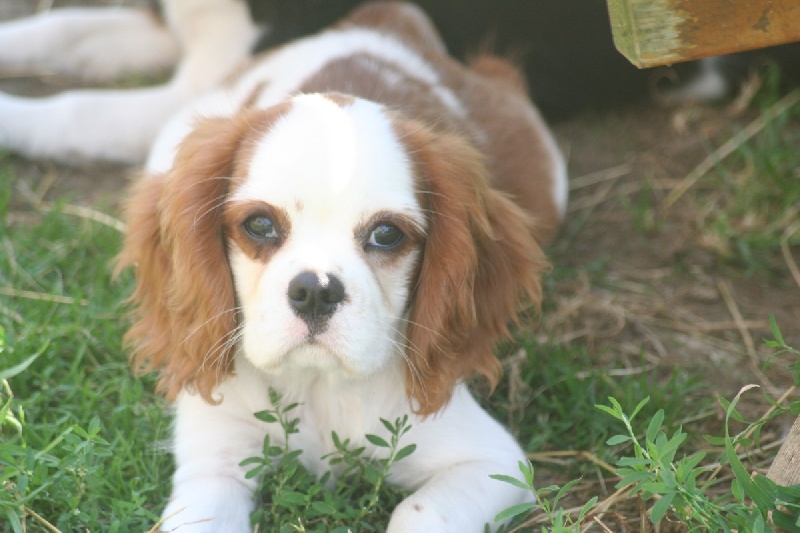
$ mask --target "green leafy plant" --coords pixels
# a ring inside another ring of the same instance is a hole
[[[536,489],[534,482],[534,466],[529,462],[521,462],[517,465],[522,475],[522,480],[506,475],[491,475],[492,478],[531,492],[535,499],[534,501],[515,505],[500,512],[494,518],[495,522],[510,522],[500,528],[499,532],[509,532],[516,531],[526,526],[526,520],[531,513],[540,512],[544,514],[549,525],[541,528],[542,533],[580,533],[582,525],[587,515],[596,505],[598,498],[594,497],[585,503],[574,518],[560,506],[561,501],[580,480],[576,479],[567,483],[562,486],[552,485]]]
[[[662,430],[663,412],[659,410],[649,422],[642,438],[634,432],[633,421],[650,398],[643,399],[629,416],[614,398],[609,398],[610,406],[600,404],[596,407],[624,424],[626,432],[612,437],[606,443],[612,446],[630,443],[635,455],[619,459],[617,472],[620,477],[617,488],[630,487],[630,492],[647,501],[653,501],[649,511],[651,522],[658,524],[671,512],[679,521],[688,525],[691,531],[722,531],[775,532],[777,526],[791,532],[800,532],[800,521],[796,518],[800,512],[800,487],[781,487],[761,474],[749,475],[735,449],[746,440],[756,425],[763,424],[763,420],[732,436],[729,429],[731,418],[741,418],[734,408],[747,388],[743,388],[731,402],[721,401],[725,411],[725,433],[723,438],[706,437],[710,442],[725,447],[719,464],[729,466],[734,475],[729,493],[732,497],[723,502],[709,496],[707,490],[714,479],[700,480],[711,468],[701,465],[706,456],[703,451],[675,459],[688,434],[679,429],[670,437]]]
[[[382,531],[395,505],[405,496],[403,492],[387,487],[391,466],[415,452],[415,444],[401,445],[401,438],[411,429],[407,415],[392,422],[380,419],[388,434],[388,438],[370,434],[365,435],[365,439],[375,447],[385,450],[385,458],[369,459],[364,456],[366,446],[353,447],[348,439],[343,440],[334,431],[331,436],[335,451],[322,457],[332,468],[318,478],[302,465],[302,450],[292,450],[289,445],[291,436],[297,433],[299,421],[290,414],[300,405],[296,403],[285,404],[277,392],[270,390],[270,399],[274,408],[255,414],[260,421],[280,426],[282,435],[277,445],[268,434],[264,438],[261,456],[244,459],[242,465],[248,467],[247,478],[258,477],[261,503],[251,516],[251,522],[259,531],[312,532]]]
[[[1,533],[92,531],[116,532],[147,531],[155,521],[168,495],[168,486],[159,481],[169,477],[169,457],[155,449],[169,425],[161,401],[145,392],[151,385],[130,375],[120,343],[127,322],[118,307],[129,290],[130,277],[124,276],[116,284],[111,281],[111,264],[120,242],[118,231],[89,219],[65,214],[55,205],[49,212],[9,210],[0,197],[0,325],[2,349],[0,356],[0,529]],[[7,182],[0,171],[0,190],[14,190]]]
[[[770,329],[773,335],[773,339],[765,339],[764,342],[765,345],[776,350],[772,355],[773,358],[783,354],[787,354],[797,357],[789,366],[789,370],[794,374],[794,386],[800,386],[800,351],[788,345],[784,339],[775,319],[774,315],[770,315],[769,319]]]

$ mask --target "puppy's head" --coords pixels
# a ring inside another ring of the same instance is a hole
[[[415,411],[429,415],[445,405],[456,382],[478,372],[496,381],[500,366],[491,349],[516,313],[520,298],[540,299],[539,275],[544,262],[540,248],[531,236],[528,216],[500,192],[490,189],[480,155],[461,138],[436,132],[367,101],[332,94],[299,96],[267,110],[248,110],[233,118],[202,119],[180,146],[172,169],[165,175],[146,177],[135,186],[127,211],[129,230],[119,265],[136,265],[136,320],[128,335],[136,365],[161,370],[160,388],[170,399],[187,387],[213,402],[213,389],[232,369],[236,350],[263,372],[277,374],[297,368],[337,374],[344,378],[366,378],[398,361],[405,365],[405,388]]]

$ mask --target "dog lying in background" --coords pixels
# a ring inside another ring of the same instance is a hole
[[[476,403],[463,382],[476,373],[496,383],[501,367],[492,350],[523,302],[536,304],[540,297],[539,275],[545,263],[540,245],[553,236],[566,208],[565,164],[555,143],[526,94],[523,78],[508,62],[490,55],[479,56],[467,67],[450,58],[428,18],[412,4],[382,2],[365,5],[324,32],[275,49],[258,58],[220,88],[195,100],[173,117],[158,136],[148,158],[145,177],[136,182],[127,209],[128,232],[118,266],[136,268],[136,319],[128,335],[135,366],[160,371],[159,389],[175,404],[174,452],[177,466],[162,530],[248,532],[256,480],[246,479],[242,459],[259,454],[265,434],[278,444],[283,430],[255,419],[253,413],[271,408],[268,391],[273,388],[289,402],[298,402],[299,431],[288,442],[308,468],[320,474],[330,467],[319,458],[334,451],[331,431],[379,459],[385,451],[365,440],[365,433],[382,433],[380,420],[410,415],[412,427],[406,438],[417,451],[392,466],[389,482],[414,492],[394,510],[388,532],[479,532],[501,510],[529,499],[531,494],[489,478],[491,474],[514,475],[525,455],[513,438]]]
[[[109,80],[128,72],[151,74],[176,66],[173,77],[163,85],[125,90],[75,90],[45,98],[27,98],[0,93],[0,145],[32,158],[51,158],[66,161],[99,159],[130,163],[143,162],[155,137],[167,119],[186,103],[221,84],[223,80],[248,60],[259,31],[251,18],[246,4],[238,0],[164,0],[161,16],[155,10],[130,8],[76,8],[56,10],[30,18],[0,24],[0,66],[22,69],[39,69],[65,73],[97,81]]]
[[[152,75],[173,70],[172,78],[162,85],[128,90],[77,90],[47,98],[32,99],[0,93],[0,145],[32,158],[53,158],[64,161],[102,159],[141,164],[154,137],[168,117],[185,102],[217,86],[250,59],[253,53],[317,31],[335,21],[364,0],[189,0],[152,0],[153,8],[81,8],[55,9],[27,19],[0,23],[0,68],[63,73],[93,82],[111,80],[125,73]],[[441,30],[449,51],[462,59],[485,45],[514,55],[524,67],[534,99],[549,117],[561,117],[590,106],[633,101],[647,91],[652,73],[635,69],[615,50],[611,38],[605,0],[507,0],[501,3],[485,0],[465,0],[459,3],[458,16],[453,16],[451,0],[417,0]],[[742,60],[727,58],[682,67],[682,84],[668,91],[673,100],[712,99],[729,92],[746,73]],[[783,59],[796,57],[791,48],[782,50]],[[686,78],[693,69],[700,75]]]

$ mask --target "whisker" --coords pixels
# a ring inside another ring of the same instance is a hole
[[[238,325],[219,338],[210,346],[206,352],[203,363],[204,365],[215,354],[225,350],[225,349],[230,347],[238,338],[243,329],[243,325]]]
[[[221,207],[227,198],[227,194],[222,194],[200,205],[195,213],[193,223],[193,227],[196,227],[201,220]],[[203,212],[200,211],[203,207],[207,208]]]
[[[405,350],[409,350],[417,355],[422,356],[422,352],[414,345],[410,341],[404,330],[396,327],[391,327],[395,334],[401,338],[404,342],[397,341],[394,336],[389,339],[395,346],[399,348],[399,351],[409,369],[411,377],[411,392],[413,394],[418,386],[424,399],[427,400],[428,396],[424,381],[421,376],[419,370],[409,357]],[[427,363],[424,357],[419,358]],[[408,319],[403,319],[408,323]]]
[[[427,215],[435,215],[449,220],[458,221],[462,221],[459,217],[438,211],[435,211],[431,209],[425,208],[420,208],[420,212]],[[431,192],[430,195],[438,195],[445,197],[439,193],[435,193]]]
[[[221,379],[224,369],[219,363],[221,360],[218,354],[225,353],[239,342],[243,335],[243,325],[238,325],[216,341],[207,351],[200,366],[201,371],[207,368],[214,368],[217,379]]]
[[[227,192],[210,199],[198,206],[196,211],[193,216],[193,226],[196,226],[200,220],[219,207],[224,204],[224,200],[227,196]],[[212,176],[206,178],[194,181],[180,191],[179,195],[183,195],[189,193],[193,188],[211,181],[221,180],[222,181],[231,181],[233,177],[227,176]],[[194,206],[190,205],[186,209],[182,216],[189,216],[189,210]]]
[[[231,308],[221,311],[210,317],[197,326],[190,332],[184,338],[180,345],[182,345],[189,339],[195,335],[205,326],[209,323],[228,313],[236,313],[242,310],[240,306],[236,306]]]

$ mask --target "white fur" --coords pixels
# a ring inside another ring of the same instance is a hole
[[[415,200],[410,163],[389,130],[389,124],[378,105],[361,101],[344,109],[320,96],[312,95],[294,98],[291,113],[278,122],[258,147],[251,166],[250,177],[230,201],[253,199],[283,208],[292,221],[288,239],[264,268],[234,250],[230,259],[244,315],[243,347],[245,356],[260,369],[270,371],[284,367],[321,366],[356,377],[370,375],[384,367],[402,340],[395,335],[402,330],[401,316],[405,308],[415,256],[404,257],[402,264],[381,276],[372,276],[362,244],[356,241],[353,233],[376,213],[390,212],[410,217],[420,227],[426,220]],[[348,301],[337,310],[325,332],[317,337],[315,347],[306,345],[307,328],[287,304],[286,287],[302,271],[336,275],[347,287]]]
[[[167,28],[159,25],[153,16],[145,11],[136,9],[66,8],[0,24],[0,65],[34,73],[54,72],[78,76],[91,80],[109,80],[126,73],[154,73],[171,68],[177,63],[180,52],[177,40]]]
[[[699,71],[685,81],[663,90],[658,95],[659,101],[666,105],[682,105],[700,102],[710,102],[724,98],[729,89],[729,81],[724,74],[721,68],[721,56],[700,59],[699,63]]]
[[[391,420],[410,414],[412,427],[404,442],[417,444],[416,452],[392,467],[390,482],[415,492],[394,511],[388,532],[480,532],[498,511],[530,498],[528,493],[488,478],[492,474],[514,475],[524,454],[511,436],[480,408],[462,384],[449,404],[432,418],[412,416],[403,382],[405,313],[416,252],[389,266],[373,265],[356,235],[356,228],[377,213],[397,213],[424,227],[426,218],[416,199],[409,158],[392,132],[388,116],[379,105],[359,100],[343,108],[319,95],[293,97],[291,110],[259,141],[245,179],[227,201],[233,204],[256,201],[284,210],[291,224],[285,241],[266,263],[249,258],[242,250],[232,246],[230,263],[243,316],[241,348],[236,360],[236,373],[217,389],[223,403],[212,407],[194,394],[184,393],[176,403],[175,454],[178,465],[163,530],[247,532],[255,481],[245,479],[240,460],[259,454],[264,434],[280,444],[281,429],[258,421],[251,413],[271,408],[266,391],[271,387],[285,396],[287,402],[298,401],[299,433],[291,437],[290,448],[303,450],[302,462],[319,475],[330,467],[319,458],[333,451],[332,430],[355,446],[367,446],[367,456],[380,457],[383,451],[365,440],[365,433],[386,435],[379,419]],[[309,328],[291,309],[286,296],[288,283],[299,273],[308,270],[321,274],[333,273],[343,282],[349,298],[334,313],[326,330],[309,345]]]
[[[349,439],[354,447],[365,446],[367,456],[381,457],[381,451],[363,438],[366,433],[387,437],[379,418],[391,420],[408,413],[408,403],[399,376],[402,371],[399,365],[392,365],[366,379],[343,379],[328,372],[315,372],[309,369],[288,371],[271,376],[256,371],[244,357],[237,359],[237,374],[218,389],[224,400],[219,406],[211,407],[197,396],[185,394],[178,400],[174,450],[178,466],[173,481],[173,494],[164,515],[167,519],[161,530],[197,532],[249,532],[248,514],[253,508],[252,497],[255,481],[244,479],[244,470],[238,464],[243,458],[260,454],[263,436],[268,432],[273,443],[281,444],[282,432],[274,426],[260,422],[249,413],[272,408],[264,391],[270,386],[287,395],[287,401],[302,399],[302,404],[291,414],[300,418],[299,432],[291,437],[291,448],[304,450],[300,460],[313,471],[320,472],[327,466],[319,458],[335,450],[331,441],[331,432],[335,430],[341,439]],[[462,533],[483,531],[483,524],[505,507],[524,501],[528,495],[519,489],[489,478],[491,474],[519,475],[515,464],[525,456],[511,436],[479,407],[463,385],[458,387],[448,407],[431,419],[411,418],[412,428],[402,442],[416,444],[416,452],[394,465],[389,481],[399,486],[416,491],[395,509],[387,531],[391,533],[445,532]]]
[[[78,90],[46,98],[29,98],[0,94],[0,147],[9,148],[29,157],[68,160],[102,159],[133,163],[143,162],[154,137],[167,119],[185,103],[217,86],[246,59],[258,32],[250,18],[246,3],[232,0],[164,0],[169,32],[150,21],[147,15],[134,10],[50,12],[29,21],[0,23],[0,66],[30,69],[49,69],[105,78],[133,68],[159,69],[174,63],[177,48],[183,53],[171,81],[161,86],[127,90]],[[33,43],[30,53],[16,53],[26,48],[18,43]],[[119,55],[121,59],[120,68],[108,67]],[[141,52],[143,61],[133,60]],[[103,28],[106,22],[112,23],[108,30]]]

